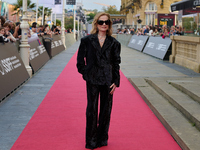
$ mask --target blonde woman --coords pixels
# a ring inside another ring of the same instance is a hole
[[[114,38],[112,36],[112,22],[109,14],[105,13],[98,13],[93,20],[91,34],[81,39],[81,41],[77,57],[77,64],[78,72],[82,74],[83,78],[86,82],[87,90],[87,99],[86,122],[86,143],[85,147],[89,149],[94,149],[98,147],[107,146],[109,125],[110,123],[110,117],[112,105],[113,94],[117,86],[119,88],[120,78],[119,69],[119,65],[121,61],[120,55],[121,47],[120,43]],[[100,113],[98,118],[98,100],[100,94]]]

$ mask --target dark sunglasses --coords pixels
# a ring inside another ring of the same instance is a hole
[[[104,20],[99,20],[96,22],[100,25],[103,25],[105,22],[106,25],[110,25],[110,20],[102,21]]]

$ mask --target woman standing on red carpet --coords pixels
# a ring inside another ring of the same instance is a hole
[[[98,13],[95,17],[92,26],[91,34],[81,39],[81,41],[77,57],[77,64],[78,72],[82,74],[83,78],[86,82],[87,90],[87,99],[86,122],[86,143],[85,147],[89,149],[93,149],[98,147],[107,146],[109,125],[112,106],[113,94],[116,88],[119,87],[120,79],[119,69],[120,67],[119,65],[121,61],[120,55],[121,47],[120,43],[114,38],[112,36],[112,22],[109,14],[105,13]],[[100,94],[100,112],[98,118],[98,100]]]

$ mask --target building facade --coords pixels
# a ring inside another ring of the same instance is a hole
[[[156,25],[161,26],[167,24],[165,25],[170,26],[178,24],[178,12],[172,12],[170,6],[170,5],[181,0],[121,0],[121,6],[120,11],[122,15],[126,15],[126,25],[130,25],[135,26],[135,25],[139,26],[150,25]],[[141,23],[138,23],[138,19],[142,20],[141,21]]]

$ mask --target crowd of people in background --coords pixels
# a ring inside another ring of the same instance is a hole
[[[0,42],[3,43],[11,42],[15,42],[16,40],[21,38],[22,31],[20,27],[20,22],[17,22],[15,23],[11,21],[7,20],[6,21],[4,17],[0,16]],[[27,34],[30,39],[33,34],[37,34],[38,36],[49,35],[51,38],[53,34],[61,34],[61,30],[60,26],[58,26],[52,25],[51,29],[50,30],[50,26],[46,24],[47,25],[37,25],[37,23],[35,22],[33,22],[31,27],[29,29]]]
[[[132,28],[117,29],[117,34],[126,34],[139,35],[158,36],[162,36],[162,38],[169,37],[172,35],[184,35],[184,28],[178,25],[169,27],[166,25],[162,25],[164,26],[160,27],[156,25],[154,26],[150,25],[146,25],[141,28],[136,28],[138,29]],[[20,22],[17,22],[15,23],[11,21],[3,19],[5,18],[1,16],[0,17],[0,42],[6,43],[9,42],[15,42],[16,40],[21,38],[22,31],[21,30],[20,26]],[[30,38],[33,34],[37,34],[38,36],[49,35],[51,38],[53,34],[61,34],[61,27],[59,26],[52,25],[51,30],[49,25],[39,25],[35,22],[33,22],[32,25],[28,31],[28,37]],[[73,33],[73,30],[69,29],[67,29],[66,32],[69,33]]]
[[[141,27],[143,28],[139,28],[136,30],[135,28],[131,28],[127,29],[129,28],[119,29],[117,30],[117,34],[125,34],[140,35],[157,36],[162,36],[162,38],[169,37],[172,35],[184,35],[184,28],[181,28],[183,27],[177,25],[175,26],[168,27],[167,25],[163,25],[162,27],[147,25],[145,26]]]

